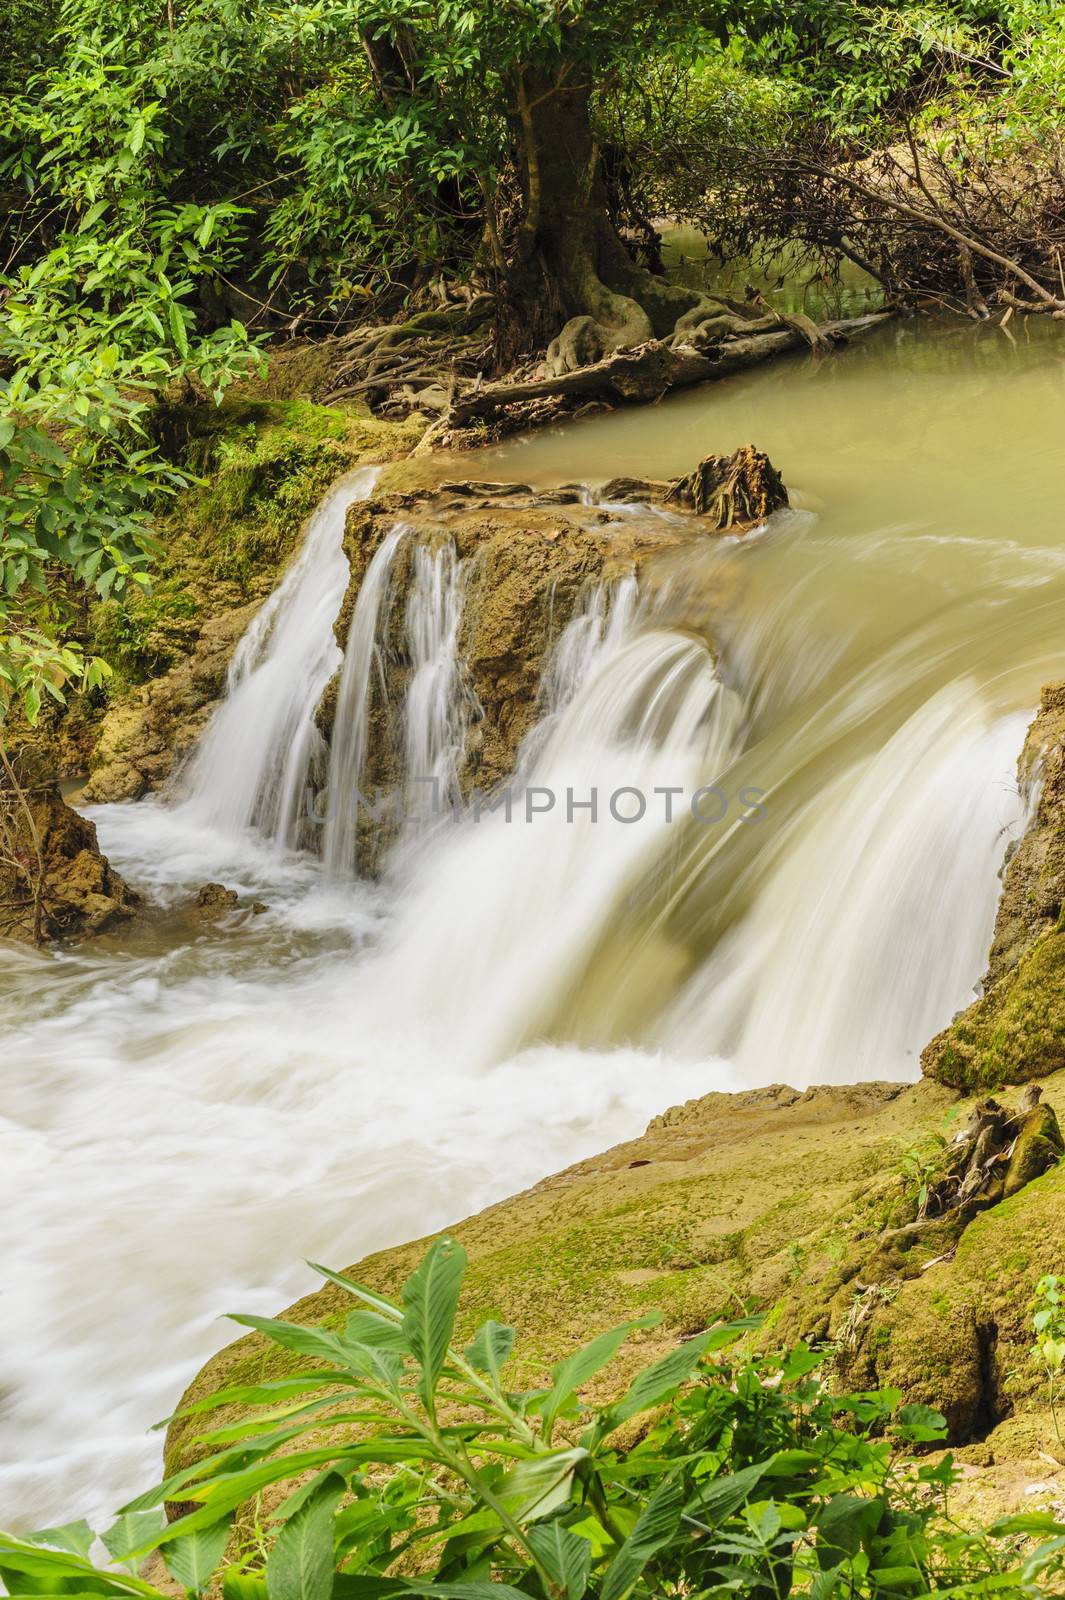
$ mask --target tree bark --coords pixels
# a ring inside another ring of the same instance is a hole
[[[555,375],[574,370],[619,351],[672,332],[678,317],[701,301],[698,292],[666,284],[633,260],[612,222],[590,110],[592,87],[572,64],[561,61],[549,69],[524,69],[512,85],[512,123],[521,174],[523,213],[515,257],[508,275],[497,339],[497,365],[508,367],[517,354],[549,345],[548,366]]]

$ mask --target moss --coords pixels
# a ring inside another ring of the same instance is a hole
[[[1043,1077],[1065,1066],[1065,937],[1056,929],[1042,936],[1024,956],[990,988],[986,995],[959,1017],[928,1048],[921,1062],[928,1075],[970,1093]]]
[[[1049,1104],[1039,1104],[1028,1114],[1019,1132],[1004,1181],[1003,1193],[1005,1200],[1010,1198],[1045,1172],[1060,1159],[1063,1149],[1062,1135],[1054,1109]]]

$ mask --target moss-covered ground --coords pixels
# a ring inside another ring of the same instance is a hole
[[[956,1441],[975,1455],[966,1472],[986,1475],[993,1505],[995,1449],[1015,1477],[1021,1457],[1054,1447],[1042,1379],[1032,1358],[1029,1302],[1040,1274],[1061,1267],[1065,1222],[1065,1169],[1058,1166],[979,1218],[947,1249],[934,1233],[905,1252],[880,1247],[880,1233],[913,1213],[914,1153],[939,1144],[967,1108],[950,1089],[926,1081],[913,1087],[882,1085],[709,1096],[658,1118],[641,1138],[584,1162],[454,1227],[471,1256],[462,1312],[467,1332],[488,1315],[516,1326],[530,1384],[563,1353],[596,1332],[654,1306],[665,1313],[663,1325],[642,1335],[630,1355],[632,1366],[743,1303],[766,1312],[765,1341],[788,1344],[801,1337],[828,1347],[840,1381],[850,1386],[890,1385],[946,1411]],[[228,1384],[285,1373],[297,1360],[254,1335],[232,1344],[207,1364],[190,1389],[190,1399]],[[424,1247],[420,1241],[376,1254],[351,1268],[355,1277],[395,1296]],[[338,1324],[351,1306],[343,1292],[328,1284],[290,1309],[294,1320]],[[195,1456],[196,1425],[178,1422],[167,1437],[170,1470]],[[1046,1084],[1047,1101],[1065,1112],[1065,1073]],[[610,1381],[622,1382],[627,1369],[623,1360]]]

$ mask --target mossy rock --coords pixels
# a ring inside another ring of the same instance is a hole
[[[1057,927],[1043,937],[971,1007],[931,1042],[921,1058],[924,1073],[969,1093],[1042,1078],[1065,1067],[1065,932]]]
[[[1063,1140],[1056,1113],[1049,1104],[1039,1104],[1027,1115],[1018,1135],[1004,1181],[1003,1198],[1009,1199],[1045,1172],[1059,1160],[1063,1152]]]

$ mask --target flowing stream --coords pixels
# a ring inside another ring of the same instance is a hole
[[[436,1229],[626,1136],[670,1104],[717,1088],[916,1077],[919,1049],[974,994],[991,934],[1002,857],[1032,798],[1017,793],[1014,764],[1042,684],[1065,670],[1064,342],[1051,325],[1010,339],[994,330],[900,323],[827,362],[790,362],[648,408],[596,418],[440,467],[456,476],[597,484],[618,473],[676,476],[706,453],[756,441],[792,487],[794,507],[753,538],[692,544],[647,587],[630,576],[590,589],[560,625],[514,782],[514,812],[441,820],[410,803],[381,877],[362,877],[355,793],[366,757],[370,694],[400,628],[411,669],[402,718],[405,771],[450,785],[471,715],[459,646],[466,574],[451,547],[415,549],[406,609],[387,606],[403,526],[380,545],[359,591],[343,655],[332,632],[348,577],[341,541],[346,504],[372,488],[372,471],[336,486],[310,523],[301,552],[235,653],[228,692],[172,799],[93,809],[102,844],[122,872],[172,913],[66,951],[4,950],[0,967],[3,1055],[0,1186],[7,1244],[0,1308],[0,1526],[105,1514],[159,1471],[159,1437],[144,1430],[171,1409],[199,1363],[231,1335],[226,1310],[273,1312],[314,1284],[305,1257],[345,1266],[371,1250]],[[205,927],[180,906],[208,878],[262,898],[268,909]],[[327,754],[314,710],[342,660],[334,738]],[[304,788],[327,771],[331,803],[324,829],[307,820]]]

